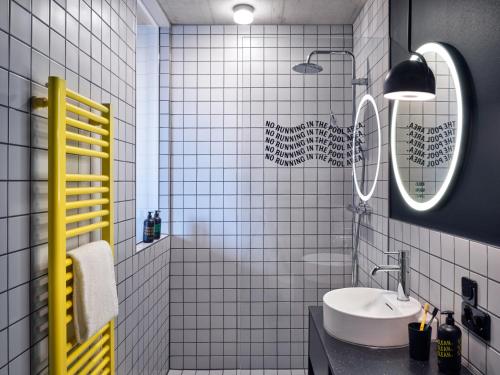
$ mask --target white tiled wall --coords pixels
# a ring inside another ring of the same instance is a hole
[[[479,290],[479,306],[490,313],[492,321],[492,337],[490,342],[486,343],[462,327],[463,338],[462,351],[464,362],[474,373],[489,374],[500,374],[500,306],[497,302],[500,289],[500,249],[460,237],[405,223],[388,218],[388,124],[388,102],[382,99],[382,82],[389,63],[387,34],[389,1],[385,0],[369,0],[354,23],[354,51],[360,62],[364,60],[365,64],[360,66],[360,74],[368,74],[371,78],[370,91],[378,100],[382,109],[383,137],[384,142],[383,155],[383,177],[376,190],[376,197],[369,202],[375,209],[375,215],[363,223],[361,253],[361,277],[363,284],[384,287],[388,284],[391,289],[396,289],[396,277],[380,275],[373,279],[368,273],[374,265],[387,262],[387,257],[381,253],[388,249],[392,251],[405,250],[410,251],[411,261],[411,294],[422,302],[428,302],[442,310],[453,309],[458,321],[460,316],[461,296],[461,276],[467,276],[478,282]],[[369,43],[357,46],[356,41],[364,35],[384,36],[384,41],[378,46],[373,46]]]
[[[44,86],[50,74],[65,78],[69,87],[100,102],[110,102],[113,106],[115,134],[115,266],[118,289],[120,314],[116,322],[116,365],[118,374],[143,374],[164,373],[168,370],[169,250],[167,239],[135,255],[135,82],[136,0],[44,0],[1,0],[0,5],[0,291],[0,374],[18,375],[47,373],[48,360],[47,291],[47,127],[46,110],[29,111],[30,95],[46,96],[47,92]],[[81,158],[72,160],[71,167],[83,172],[90,171],[90,164]],[[83,236],[75,244],[89,241]]]
[[[488,311],[491,317],[491,342],[486,343],[462,327],[463,339],[462,354],[465,362],[476,372],[486,374],[498,374],[500,359],[500,307],[497,302],[500,289],[500,249],[495,247],[410,224],[390,219],[390,248],[410,250],[411,257],[411,290],[413,295],[422,301],[426,301],[442,310],[454,310],[458,321],[461,313],[461,276],[469,277],[478,283],[478,304],[481,309]],[[395,288],[395,281],[391,279],[391,287]]]
[[[326,71],[322,76],[303,76],[291,71],[292,66],[304,60],[307,53],[316,48],[352,48],[352,29],[350,25],[264,26],[176,26],[172,27],[171,46],[172,198],[171,367],[180,369],[235,368],[305,368],[307,356],[307,305],[317,305],[325,291],[348,284],[350,270],[345,261],[350,256],[346,253],[344,215],[345,190],[350,191],[350,183],[344,184],[345,168],[332,168],[324,162],[310,161],[297,167],[277,167],[264,161],[264,124],[266,120],[278,121],[285,126],[296,125],[306,120],[328,120],[330,102],[339,125],[350,124],[351,96],[349,85],[350,61],[337,57],[321,59]]]

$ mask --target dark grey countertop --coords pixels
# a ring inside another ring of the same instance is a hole
[[[432,344],[429,362],[416,361],[409,358],[408,348],[388,349],[375,349],[349,344],[331,337],[323,328],[323,307],[312,306],[308,308],[313,321],[316,327],[309,327],[309,329],[316,329],[326,353],[329,363],[334,375],[405,375],[415,374],[422,375],[439,374],[437,363],[437,358],[435,352],[435,343]],[[466,368],[462,368],[462,375],[471,374]]]

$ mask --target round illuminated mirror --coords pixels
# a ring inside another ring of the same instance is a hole
[[[380,120],[377,106],[374,98],[370,95],[365,95],[361,100],[357,108],[353,132],[353,143],[352,162],[354,185],[359,198],[364,201],[368,201],[372,196],[375,190],[380,167],[381,151],[381,131]]]
[[[464,127],[464,108],[463,87],[454,57],[456,53],[444,44],[432,42],[423,45],[415,51],[423,56],[436,78],[436,98],[428,101],[395,101],[393,109],[391,124],[391,152],[393,171],[398,188],[405,202],[412,208],[419,211],[424,211],[436,206],[446,194],[454,177],[462,150]]]

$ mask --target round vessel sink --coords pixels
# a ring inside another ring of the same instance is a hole
[[[323,312],[324,328],[331,336],[350,343],[372,347],[383,348],[400,347],[408,345],[408,323],[417,321],[421,312],[421,304],[413,298],[408,301],[397,301],[397,293],[381,289],[358,287],[360,288],[345,288],[329,291],[323,297]]]

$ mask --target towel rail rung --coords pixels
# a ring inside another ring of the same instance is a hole
[[[105,106],[92,100],[85,97],[72,90],[68,89],[66,89],[66,94],[68,98],[75,100],[79,102],[95,109],[99,111],[104,113],[108,113],[109,109]]]
[[[78,187],[76,188],[66,188],[66,195],[81,195],[94,194],[105,193],[109,192],[109,188],[105,187]]]
[[[66,210],[88,207],[94,206],[105,205],[109,203],[109,200],[106,198],[99,198],[101,199],[82,200],[67,202],[66,205]]]
[[[71,112],[78,115],[86,118],[97,123],[105,125],[109,124],[109,120],[92,112],[74,105],[70,103],[66,103],[66,107],[67,111]]]
[[[73,288],[71,286],[67,286],[66,289],[66,296],[67,296],[73,292]]]
[[[67,267],[71,266],[73,263],[71,258],[67,257],[65,262],[66,266]]]
[[[109,357],[106,357],[90,374],[90,375],[94,375],[101,374],[101,375],[106,374],[110,371],[107,369],[101,373],[102,369],[107,365],[108,365],[109,359]]]
[[[102,359],[104,363],[110,360],[107,358],[103,358],[108,352],[109,351],[109,347],[110,346],[106,345],[91,359],[81,371],[82,374],[88,374]]]
[[[82,354],[79,358],[75,358],[74,363],[68,361],[68,366],[71,366],[68,371],[68,375],[76,374],[89,360],[109,339],[109,335],[106,334],[99,340],[89,347],[86,352]]]
[[[99,222],[83,226],[72,229],[66,231],[66,237],[69,238],[90,232],[94,230],[106,227],[109,225],[109,221],[103,221]]]
[[[70,117],[66,117],[66,124],[79,129],[87,131],[106,136],[110,134],[109,133],[108,130],[102,128],[94,125],[90,124],[84,122]]]
[[[82,142],[85,143],[99,146],[104,147],[108,147],[109,143],[103,140],[96,138],[91,137],[76,133],[68,131],[66,131],[66,139],[78,142]]]
[[[88,220],[99,217],[107,216],[110,212],[107,210],[101,210],[97,211],[91,211],[91,212],[66,216],[66,222],[67,224],[72,223]]]
[[[66,324],[69,324],[73,319],[72,315],[66,315]]]
[[[67,347],[67,351],[69,354],[67,358],[67,363],[71,363],[91,346],[100,336],[104,334],[109,327],[109,324],[107,324],[102,328],[93,336],[90,339],[76,347],[75,348],[76,343],[68,343]],[[70,350],[73,349],[74,347],[74,350]]]
[[[71,182],[105,182],[109,181],[109,180],[108,176],[91,174],[67,174],[66,177],[66,181]]]
[[[101,151],[72,146],[66,146],[66,153],[71,154],[83,156],[96,157],[104,159],[107,159],[109,156],[109,154]]]

